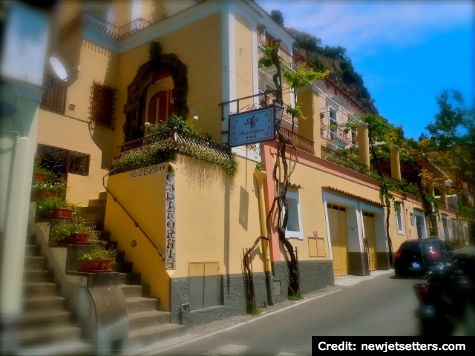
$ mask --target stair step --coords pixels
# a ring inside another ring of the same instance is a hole
[[[122,284],[124,285],[120,285],[120,287],[125,297],[125,298],[136,297],[142,297],[143,295],[143,286],[139,284],[135,285],[131,284]]]
[[[24,307],[26,311],[31,310],[62,310],[66,303],[66,298],[59,296],[34,296],[30,297],[26,297],[24,300]]]
[[[47,282],[52,280],[52,276],[50,272],[46,270],[25,270],[24,273],[25,282]]]
[[[152,311],[148,311],[133,313],[129,315],[129,330],[134,330],[160,324],[164,324],[164,323],[168,324],[170,321],[170,312],[160,311],[154,310]]]
[[[32,270],[34,269],[39,270],[37,269],[42,270],[45,268],[46,258],[42,256],[25,256],[25,268],[28,269]]]
[[[107,199],[107,192],[105,191],[101,192],[100,192],[98,196],[100,200],[101,199]]]
[[[66,323],[71,320],[71,313],[65,310],[57,309],[59,310],[42,310],[40,309],[36,311],[28,311],[23,314],[20,321],[21,325],[29,325],[40,324],[43,326],[53,323]]]
[[[26,244],[30,244],[34,245],[36,242],[36,236],[33,234],[27,234],[26,240]]]
[[[140,312],[157,310],[158,306],[158,300],[154,298],[138,297],[132,297],[130,298],[126,298],[125,300],[127,305],[127,309],[130,317],[130,314]]]
[[[78,210],[81,215],[104,215],[105,211],[105,208],[103,207],[92,207],[88,206],[86,207],[79,207]]]
[[[110,231],[95,231],[96,234],[100,240],[105,241],[110,241],[110,235],[111,235]]]
[[[185,327],[183,325],[171,324],[160,324],[148,327],[135,330],[129,330],[129,340],[135,341],[150,342],[159,340],[171,334],[174,334],[183,331]]]
[[[92,345],[83,341],[79,339],[72,339],[68,340],[64,340],[39,344],[29,347],[23,347],[17,352],[17,356],[63,356],[61,355],[70,356],[80,356],[94,355],[94,351]]]
[[[90,199],[88,203],[88,207],[94,207],[105,208],[106,204],[106,200],[104,199]]]
[[[127,273],[131,273],[132,271],[133,264],[131,262],[125,261],[123,262],[117,262],[111,263],[111,267],[112,271],[116,272]]]
[[[44,342],[54,340],[76,339],[80,338],[81,332],[81,328],[64,323],[58,323],[53,326],[49,327],[38,327],[22,328],[19,333],[19,343],[22,345],[31,345],[35,343]]]
[[[137,272],[131,272],[127,273],[120,273],[119,276],[119,283],[122,284],[135,284],[140,283],[141,279],[141,274]]]
[[[24,283],[25,293],[29,295],[42,296],[56,296],[57,292],[57,287],[56,283],[50,282],[27,282],[29,283]]]
[[[25,251],[25,256],[40,256],[41,254],[41,248],[39,245],[33,244],[26,244]]]

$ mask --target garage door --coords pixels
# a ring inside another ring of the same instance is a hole
[[[371,271],[376,269],[376,242],[375,225],[375,221],[374,214],[363,212],[363,220],[365,237],[367,241],[368,245],[368,254],[369,268]]]
[[[333,258],[334,275],[344,275],[348,274],[348,258],[347,237],[347,233],[346,212],[345,208],[333,205],[328,205],[328,218],[329,224]]]

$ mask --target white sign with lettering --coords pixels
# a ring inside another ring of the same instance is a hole
[[[275,108],[274,106],[266,108],[249,111],[237,114],[229,115],[229,146],[232,147],[245,145],[272,140],[275,138]]]

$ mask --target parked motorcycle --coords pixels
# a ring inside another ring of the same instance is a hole
[[[424,336],[432,335],[430,336],[464,335],[475,336],[475,246],[470,246],[459,250],[455,250],[450,264],[444,268],[438,268],[437,264],[432,265],[427,274],[427,283],[419,283],[414,286],[415,292],[419,300],[420,304],[415,314],[419,320],[420,334]]]

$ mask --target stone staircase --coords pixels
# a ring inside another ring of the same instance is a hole
[[[147,345],[171,334],[177,333],[184,329],[184,325],[170,324],[170,311],[159,311],[159,300],[149,296],[149,289],[147,285],[141,284],[141,278],[140,274],[132,271],[133,267],[133,263],[129,261],[125,260],[125,255],[123,251],[118,250],[117,258],[117,262],[111,265],[112,270],[119,273],[120,287],[124,295],[127,307],[129,322],[128,345],[133,348]],[[106,248],[113,249],[117,249],[117,242],[112,240],[109,232],[103,231],[106,201],[107,196],[106,192],[101,192],[98,199],[94,199],[89,201],[88,207],[81,208],[80,213],[86,221],[96,226],[96,233],[99,237],[99,239],[106,242]]]
[[[57,293],[58,286],[54,283],[52,274],[46,269],[46,258],[41,255],[40,246],[35,243],[34,235],[28,235],[25,254],[24,287],[24,301],[22,317],[20,321],[18,337],[20,349],[18,355],[93,355],[92,345],[81,339],[81,330],[73,321],[72,313],[67,310],[66,299]]]

